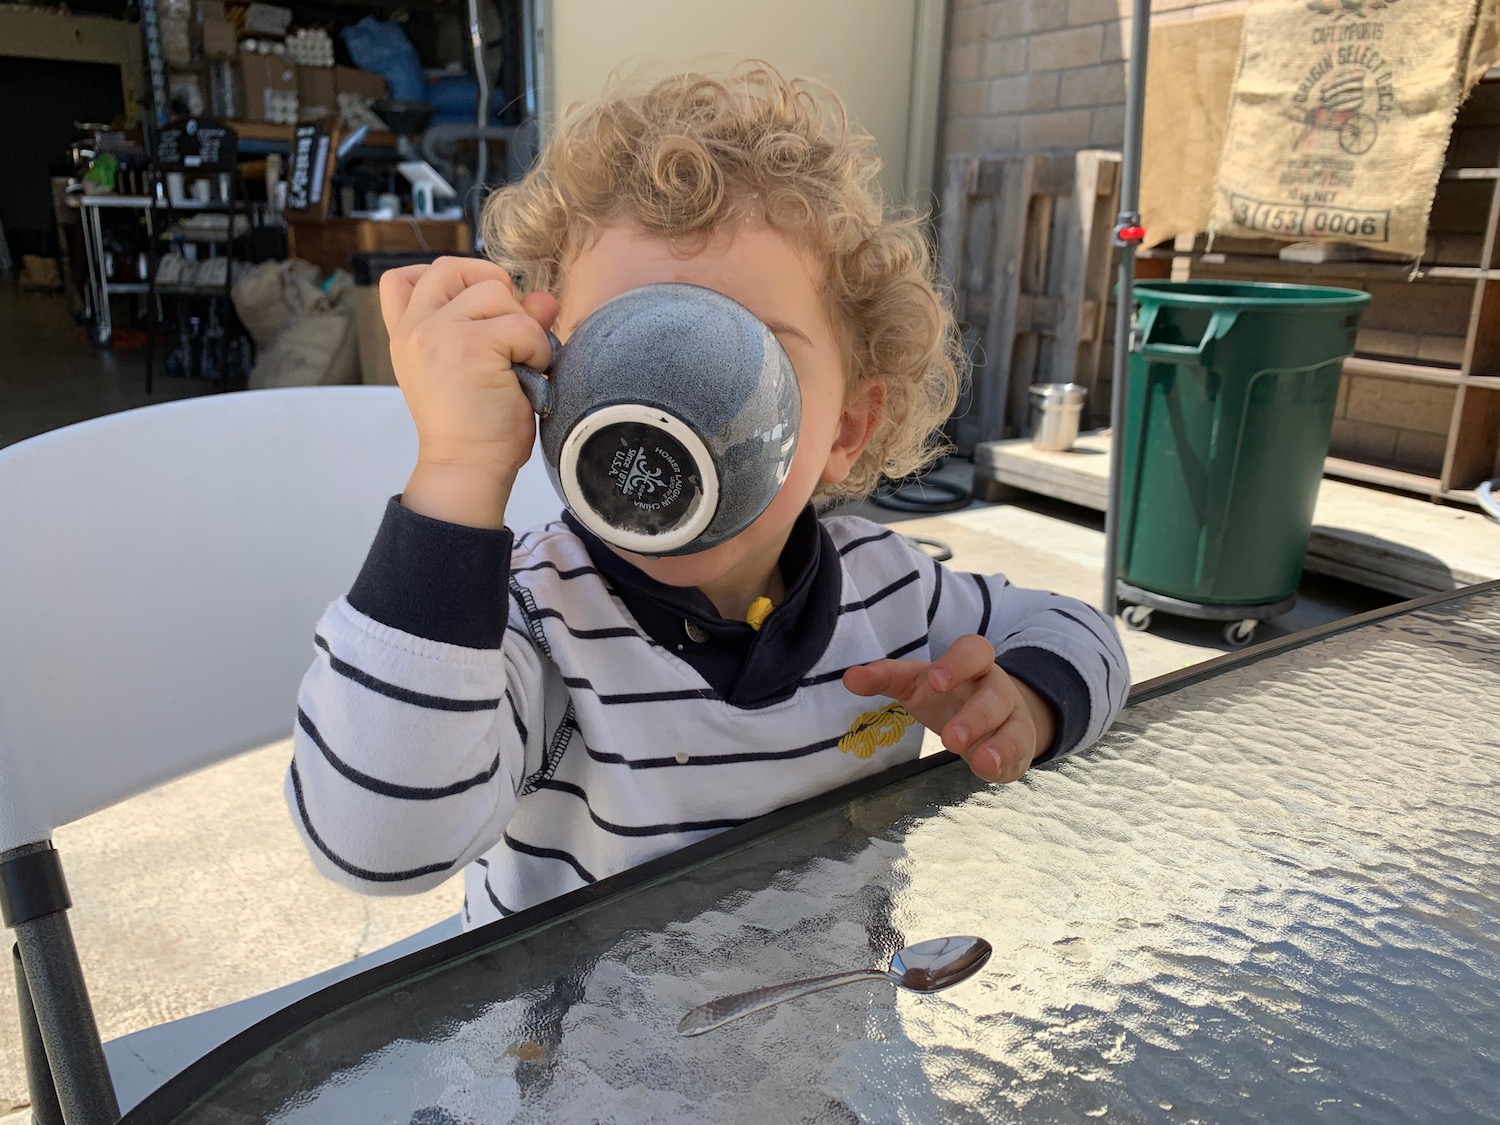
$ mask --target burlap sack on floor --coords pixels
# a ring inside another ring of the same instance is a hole
[[[318,268],[311,263],[298,259],[264,262],[255,266],[244,276],[237,279],[233,287],[232,298],[236,312],[258,348],[269,348],[276,339],[300,314],[301,310],[318,298],[320,277]]]
[[[259,346],[256,361],[247,381],[251,390],[297,386],[347,384],[359,381],[354,315],[354,289],[352,275],[338,270],[321,286],[306,278],[305,271],[295,269],[281,274],[286,283],[280,301],[267,300],[254,304],[264,315],[264,323],[280,316],[283,305],[288,312],[270,342]],[[236,288],[237,311],[242,290]],[[246,292],[247,308],[254,293]]]
[[[1246,11],[1241,56],[1226,131],[1210,227],[1212,233],[1293,241],[1337,241],[1418,258],[1424,251],[1428,217],[1474,45],[1476,0],[1267,0]]]
[[[24,255],[21,260],[21,270],[19,276],[19,283],[24,292],[56,292],[62,288],[60,269],[56,259],[42,256]]]

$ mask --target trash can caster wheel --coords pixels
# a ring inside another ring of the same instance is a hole
[[[1147,631],[1150,627],[1153,612],[1149,607],[1138,605],[1131,605],[1124,608],[1120,614],[1121,620],[1127,628],[1136,631]]]
[[[1257,629],[1259,622],[1253,618],[1227,624],[1223,631],[1224,640],[1232,647],[1245,647],[1251,642]]]

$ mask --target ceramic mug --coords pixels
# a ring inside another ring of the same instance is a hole
[[[774,334],[745,307],[712,289],[681,283],[658,283],[625,292],[595,309],[563,346],[553,338],[553,356],[547,375],[517,365],[516,375],[539,418],[540,444],[550,477],[569,509],[591,532],[620,549],[648,556],[682,555],[705,550],[731,539],[764,512],[784,482],[797,444],[801,414],[800,390],[792,364]]]

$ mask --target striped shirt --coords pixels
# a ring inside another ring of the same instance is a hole
[[[359,584],[326,611],[315,633],[315,658],[300,692],[287,799],[315,862],[331,879],[369,894],[422,892],[465,870],[465,924],[479,925],[609,876],[735,825],[918,756],[923,730],[898,704],[852,695],[840,682],[846,668],[886,657],[933,660],[963,634],[979,633],[993,641],[999,665],[1043,694],[1058,715],[1053,757],[1086,747],[1103,734],[1124,702],[1130,678],[1114,623],[1080,601],[942,567],[890,529],[853,517],[799,520],[802,561],[781,560],[790,592],[759,634],[713,617],[700,593],[659,587],[567,522],[554,523],[510,541],[509,532],[480,532],[422,519],[393,502]],[[478,538],[486,544],[463,581],[452,579],[453,560]],[[715,645],[736,656],[728,666],[704,662]],[[438,559],[425,575],[409,558]]]

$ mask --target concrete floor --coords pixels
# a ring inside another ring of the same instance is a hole
[[[163,376],[158,365],[153,396],[144,391],[145,351],[100,351],[91,346],[82,328],[76,326],[61,295],[23,293],[13,281],[0,277],[0,447],[52,429],[108,413],[208,392],[212,386],[203,380]]]
[[[312,870],[283,805],[281,787],[289,746],[281,742],[179,781],[57,831],[56,843],[65,861],[74,902],[71,916],[105,1038],[244,998],[321,971],[426,927],[456,912],[462,893],[457,879],[429,894],[407,898],[361,898],[329,884]],[[139,356],[95,352],[73,329],[60,300],[28,296],[0,287],[0,444],[101,413],[145,404]],[[1103,551],[1102,516],[1058,502],[975,504],[946,515],[908,515],[864,503],[858,512],[949,545],[956,569],[1005,572],[1014,580],[1098,602]],[[1163,620],[1148,634],[1126,632],[1126,645],[1136,682],[1218,655],[1227,649],[1215,625]],[[1297,608],[1267,626],[1263,637],[1298,630],[1390,602],[1391,598],[1331,580],[1305,582]],[[0,978],[0,1116],[27,1101],[14,1022],[14,986],[8,971]],[[203,392],[202,383],[164,379],[158,399]],[[972,467],[955,459],[934,475],[962,489]]]
[[[947,565],[956,569],[1005,573],[1014,583],[1057,591],[1099,605],[1103,596],[1104,514],[1072,504],[1034,495],[1022,501],[992,504],[971,501],[963,510],[939,515],[921,515],[889,510],[870,500],[851,508],[853,512],[879,522],[899,524],[904,534],[939,541],[954,552]],[[1222,637],[1223,623],[1195,621],[1155,614],[1149,634],[1122,630],[1135,684],[1235,650]],[[1398,601],[1394,597],[1345,582],[1306,575],[1299,589],[1297,604],[1289,612],[1262,625],[1253,639],[1257,642],[1292,633]],[[966,490],[972,481],[973,465],[952,458],[929,477],[951,490]],[[923,495],[921,487],[902,496]],[[940,497],[935,488],[927,492],[934,500]]]

